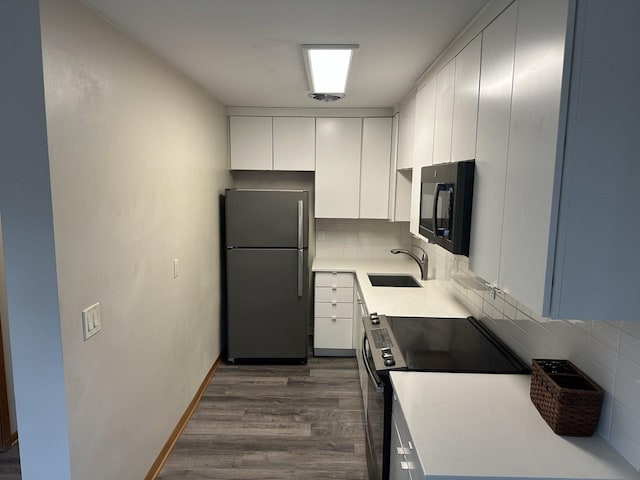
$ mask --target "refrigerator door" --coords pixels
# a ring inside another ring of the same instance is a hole
[[[228,189],[226,193],[226,247],[304,248],[308,247],[308,193],[305,191]]]
[[[294,358],[307,359],[307,347],[308,287],[306,279],[308,274],[307,250],[293,249],[227,249],[228,332],[228,360],[247,359],[290,359]]]

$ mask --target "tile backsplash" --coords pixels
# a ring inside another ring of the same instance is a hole
[[[316,255],[324,257],[373,257],[377,258],[390,256],[389,250],[395,248],[411,248],[412,238],[408,231],[408,224],[404,222],[391,223],[385,220],[331,219],[316,219]]]
[[[451,254],[440,247],[413,238],[413,244],[427,250],[429,257],[429,270],[431,278],[445,279],[451,291],[466,304],[475,317],[482,318],[489,327],[527,363],[533,358],[559,358],[571,360],[605,390],[605,398],[597,433],[605,439],[636,468],[640,470],[640,318],[627,321],[598,321],[554,320],[539,317],[528,308],[507,294],[494,292],[486,286],[484,281],[468,269],[468,258]]]

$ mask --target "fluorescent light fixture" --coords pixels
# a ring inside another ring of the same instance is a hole
[[[310,90],[315,93],[337,93],[344,94],[346,90],[348,74],[358,45],[302,45],[305,64]]]

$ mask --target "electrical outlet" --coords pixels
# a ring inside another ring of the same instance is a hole
[[[173,260],[173,264],[174,270],[173,277],[176,278],[179,276],[179,259],[175,259]]]
[[[100,303],[96,303],[82,311],[82,318],[84,341],[88,340],[92,336],[99,332],[101,328]]]

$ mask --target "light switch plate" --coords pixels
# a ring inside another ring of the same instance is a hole
[[[101,327],[100,303],[96,303],[82,311],[83,336],[85,341],[100,331]]]

